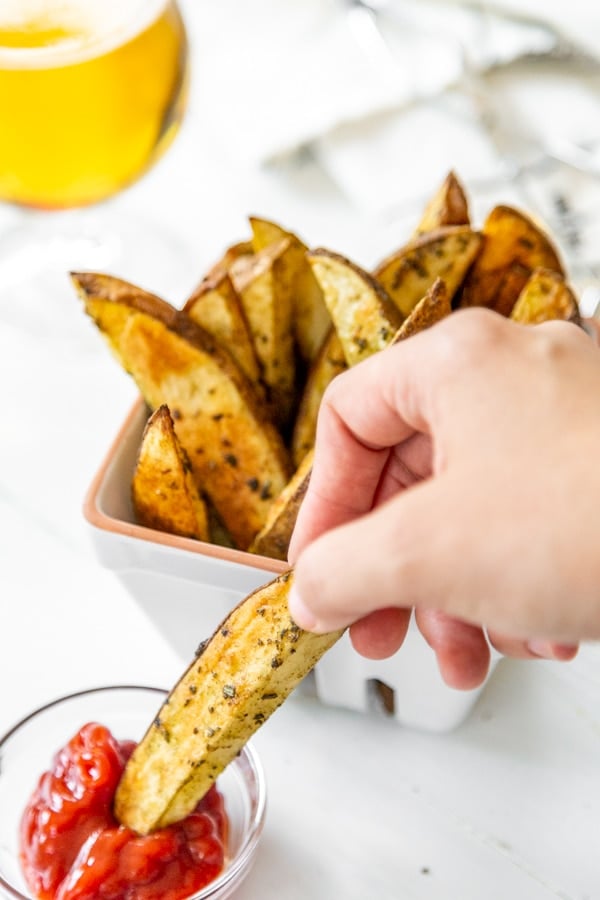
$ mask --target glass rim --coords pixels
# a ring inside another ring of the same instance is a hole
[[[186,900],[209,900],[233,882],[246,868],[257,846],[263,829],[266,810],[266,782],[262,764],[253,746],[248,742],[229,765],[239,767],[241,759],[246,763],[256,788],[256,793],[251,802],[251,814],[247,831],[235,856],[226,859],[226,867],[219,876],[199,891],[189,896]],[[84,689],[60,696],[38,707],[23,717],[9,728],[0,738],[0,753],[12,736],[33,719],[50,709],[68,701],[95,694],[116,691],[145,691],[166,697],[169,690],[153,686],[134,684],[115,684]],[[16,900],[37,900],[30,895],[23,893],[5,880],[0,871],[0,887]]]
[[[0,46],[0,68],[20,70],[60,68],[83,63],[108,54],[127,44],[146,31],[160,18],[168,7],[172,6],[181,14],[177,0],[154,0],[150,3],[137,1],[131,4],[131,11],[121,18],[117,17],[110,27],[98,34],[93,31],[79,31],[75,27],[72,36],[50,45],[35,47]],[[71,4],[77,10],[77,2]],[[95,24],[90,20],[89,25]]]

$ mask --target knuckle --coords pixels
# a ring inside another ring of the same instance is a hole
[[[505,319],[490,310],[481,308],[456,311],[443,322],[439,334],[441,342],[440,359],[453,371],[462,366],[471,367],[490,355],[502,340],[507,324]]]

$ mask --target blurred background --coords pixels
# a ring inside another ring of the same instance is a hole
[[[146,252],[134,254],[112,270],[180,302],[226,245],[247,235],[247,213],[271,217],[300,234],[308,245],[327,244],[367,266],[403,242],[410,232],[422,207],[451,167],[471,192],[474,220],[479,223],[493,202],[514,203],[542,218],[558,239],[577,287],[593,285],[600,274],[597,248],[600,236],[600,13],[586,0],[463,2],[459,0],[299,0],[295,2],[224,0],[179,0],[190,43],[191,76],[188,108],[175,143],[146,176],[111,201],[109,222],[142,221]],[[0,207],[0,235],[8,234],[17,214],[23,228],[32,223],[8,206]],[[0,242],[0,294],[10,247]]]

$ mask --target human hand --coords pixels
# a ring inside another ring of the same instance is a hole
[[[295,564],[295,585],[289,607],[297,623],[308,630],[326,631],[349,625],[354,646],[366,656],[389,657],[402,643],[413,606],[419,628],[436,653],[443,677],[455,687],[470,688],[482,682],[489,665],[488,639],[503,654],[521,657],[573,658],[580,640],[600,638],[600,466],[596,463],[600,439],[600,354],[590,337],[571,324],[554,322],[534,327],[520,326],[483,309],[457,312],[432,329],[376,355],[335,379],[325,395],[319,419],[314,467],[290,547],[290,561]]]

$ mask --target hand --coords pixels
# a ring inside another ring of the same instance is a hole
[[[489,664],[488,640],[504,655],[572,659],[580,640],[600,638],[600,353],[586,332],[566,322],[523,327],[482,309],[457,312],[432,329],[376,355],[335,379],[326,393],[319,418],[314,468],[290,547],[290,560],[295,566],[295,587],[289,604],[293,616],[302,628],[323,632],[348,625],[355,648],[375,659],[391,655],[402,643],[413,606],[419,628],[436,653],[443,677],[454,687],[471,688],[482,682]]]

